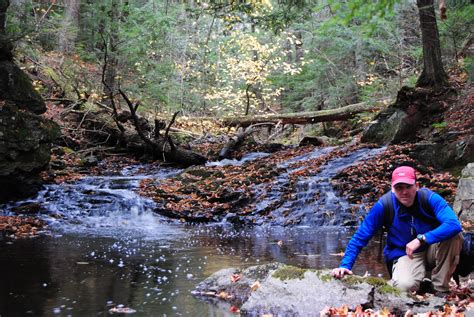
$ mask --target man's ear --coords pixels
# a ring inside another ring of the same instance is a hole
[[[416,182],[415,185],[417,190],[421,189],[420,188],[420,186],[419,182]]]
[[[395,193],[394,186],[391,186],[391,192],[394,193]]]

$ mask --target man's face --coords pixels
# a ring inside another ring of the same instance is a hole
[[[401,183],[399,183],[392,187],[392,191],[393,191],[396,197],[400,202],[402,204],[407,207],[411,207],[414,203],[416,194],[418,187],[417,185],[413,185]]]

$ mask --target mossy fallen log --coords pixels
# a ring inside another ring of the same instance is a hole
[[[246,127],[254,124],[263,123],[276,123],[281,122],[281,124],[310,124],[319,122],[338,121],[348,120],[358,113],[377,110],[377,106],[365,103],[358,103],[335,109],[330,109],[317,111],[280,114],[250,116],[234,117],[236,116],[223,118],[224,125],[231,126],[237,126]]]

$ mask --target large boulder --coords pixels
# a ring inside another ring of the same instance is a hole
[[[58,125],[52,121],[48,120],[29,112],[17,109],[14,105],[7,106],[4,101],[0,103],[0,202],[22,197],[26,197],[33,194],[38,190],[41,183],[37,173],[46,168],[50,159],[51,142],[59,136],[60,130]]]
[[[362,142],[381,144],[408,142],[412,142],[416,141],[418,132],[422,129],[429,125],[432,119],[439,117],[446,108],[446,100],[453,98],[454,92],[451,90],[447,90],[440,93],[429,90],[430,89],[402,87],[398,93],[396,102],[388,108],[377,115],[374,121],[368,128],[362,137]]]
[[[444,140],[438,140],[438,142],[430,141],[417,142],[409,155],[412,157],[427,165],[430,165],[440,169],[448,167],[461,166],[461,167],[470,162],[474,162],[474,135],[469,135],[459,140],[450,140],[447,138]]]
[[[459,181],[456,196],[454,203],[453,208],[456,213],[462,212],[461,215],[461,220],[474,221],[474,163],[470,163],[462,170],[462,175]]]
[[[337,308],[347,304],[350,310],[355,310],[357,306],[367,309],[381,310],[385,308],[398,315],[410,310],[415,313],[419,312],[436,311],[444,302],[442,298],[432,297],[426,301],[421,302],[416,298],[412,298],[387,284],[382,278],[349,276],[341,280],[334,280],[328,271],[309,270],[275,263],[248,268],[244,270],[234,269],[225,269],[217,272],[199,284],[193,294],[205,299],[218,298],[240,307],[241,316],[261,316],[267,314],[277,316],[316,316],[328,306]]]
[[[400,131],[404,131],[404,120],[408,115],[402,110],[394,108],[390,108],[385,111],[381,112],[375,119],[369,127],[367,131],[363,134],[362,138],[362,142],[371,143],[382,144],[386,144],[391,143],[395,140],[401,138],[397,135],[401,134]]]
[[[13,62],[6,60],[0,61],[0,95],[3,100],[11,102],[21,109],[27,110],[36,114],[43,114],[46,110],[46,106],[40,94],[35,90],[29,77],[17,66]]]

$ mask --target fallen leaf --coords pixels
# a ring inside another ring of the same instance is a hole
[[[217,296],[222,299],[227,299],[231,297],[229,294],[224,291],[221,291]]]
[[[239,274],[232,274],[230,278],[232,282],[233,283],[237,282],[239,279],[240,281],[241,275]]]
[[[230,312],[235,313],[239,313],[240,311],[240,309],[239,308],[235,306],[231,306],[229,309]]]
[[[254,282],[251,286],[251,291],[255,291],[260,287],[260,283],[261,282],[258,281]]]

